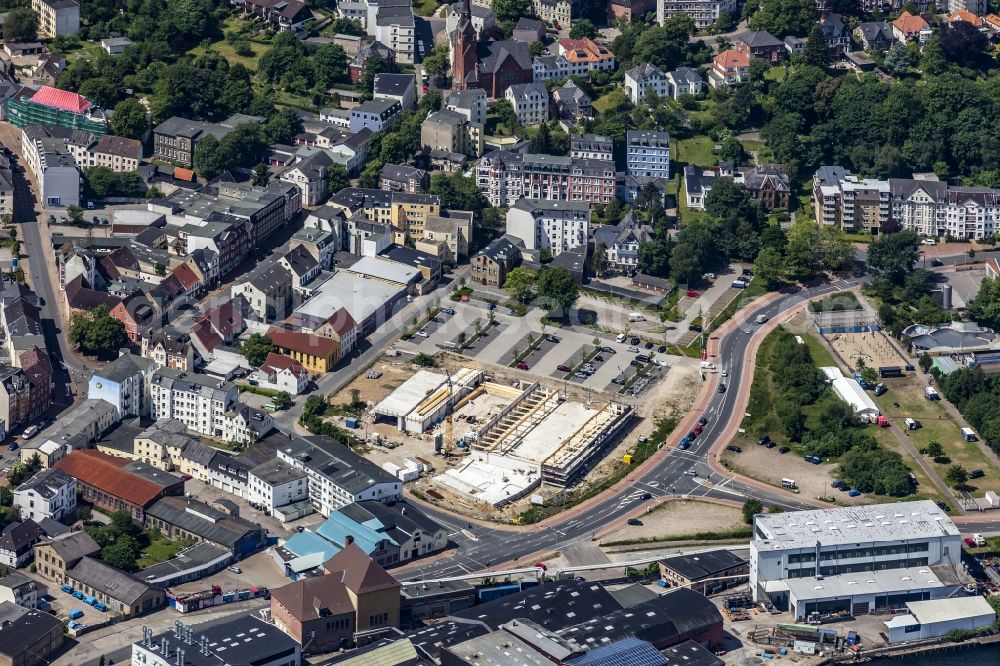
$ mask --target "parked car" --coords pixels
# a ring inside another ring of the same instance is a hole
[[[691,477],[695,477],[697,476],[697,472],[693,469],[689,469],[684,472],[684,475],[687,476]]]
[[[858,497],[858,496],[862,495],[861,491],[854,489],[850,489],[847,494],[851,497]]]
[[[654,343],[650,342],[647,341],[644,346],[645,350],[650,350],[654,348]]]
[[[698,424],[703,426],[708,424],[708,419],[704,416],[703,416],[698,419]]]
[[[419,330],[415,333],[417,336],[427,338],[429,334],[425,331],[421,329],[422,330]]]
[[[692,432],[696,435],[700,435],[703,432],[704,428],[703,424],[699,423],[693,428]]]
[[[831,486],[834,488],[843,491],[850,489],[847,483],[841,480],[836,480],[831,483]]]
[[[943,266],[943,262],[940,258],[934,257],[936,258],[931,259],[931,265],[934,267],[938,267]]]
[[[521,370],[528,370],[529,366],[525,362],[521,361],[516,364],[516,367]]]
[[[725,393],[727,389],[725,384],[719,384],[718,389],[717,387],[717,392],[721,394]]]
[[[550,335],[546,337],[546,341],[553,343],[558,343],[561,341],[556,336]]]
[[[626,381],[621,377],[615,377],[612,381],[613,384],[619,385],[623,385]]]
[[[984,477],[984,472],[980,469],[977,469],[970,471],[969,476],[970,479],[975,479]]]
[[[636,360],[644,364],[649,362],[649,358],[647,355],[641,354],[636,356]]]
[[[652,494],[647,492],[641,496],[642,501],[643,500],[647,500],[652,499]]]
[[[561,372],[570,372],[571,368],[564,364],[560,364],[557,366],[557,370]]]
[[[725,448],[728,450],[737,453],[741,453],[742,451],[741,447],[740,447],[736,445],[730,445]]]
[[[666,346],[662,345],[660,345],[657,349],[657,353],[658,353],[662,354],[666,352]]]
[[[631,518],[627,520],[627,524],[633,526],[642,526],[643,524],[641,520],[635,518]]]
[[[228,572],[229,571],[238,574],[242,574],[242,569],[239,567],[235,565],[231,565],[227,567]]]
[[[589,377],[586,373],[578,371],[579,372],[574,373],[574,377],[575,377],[579,379],[586,379]]]
[[[791,450],[790,447],[784,446],[779,448],[778,452],[780,453],[778,454],[785,454],[789,452]],[[771,448],[775,445],[774,444],[773,442],[769,442],[767,446],[769,447],[767,448]]]
[[[692,324],[688,326],[688,330],[692,332],[696,332],[700,333],[703,330],[701,326],[696,324]]]
[[[638,353],[639,351],[638,347],[634,346],[630,346],[627,348],[627,352],[632,353]]]
[[[634,346],[638,346],[640,343],[640,339],[637,337],[633,336],[630,340],[630,344]]]
[[[758,436],[757,441],[758,445],[763,445],[769,442],[770,440],[769,436],[768,435],[764,435],[759,437]]]
[[[950,512],[950,506],[944,502],[942,501],[937,501],[936,504],[941,510],[946,512]]]
[[[614,354],[617,352],[612,348],[608,346],[604,346],[601,350],[603,353]]]
[[[441,309],[441,313],[442,312],[448,315],[453,315],[455,314],[455,310],[453,308],[449,307],[445,307]]]

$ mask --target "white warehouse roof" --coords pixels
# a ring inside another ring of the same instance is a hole
[[[993,608],[984,596],[967,596],[935,600],[906,602],[909,612],[923,625],[940,622],[944,622],[981,617],[981,616],[994,614]]]
[[[930,499],[917,501],[853,506],[761,515],[755,518],[753,546],[759,551],[801,548],[814,548],[817,540],[824,546],[930,538],[947,536],[958,537],[960,533],[953,522]]]
[[[832,381],[832,388],[839,398],[851,406],[855,414],[864,417],[874,417],[880,415],[880,410],[871,398],[861,387],[857,381],[853,378],[841,377]]]
[[[875,594],[894,594],[944,588],[945,586],[929,567],[924,567],[848,573],[821,578],[811,577],[788,579],[784,581],[797,603],[813,600]]]
[[[406,285],[418,279],[420,273],[418,269],[405,264],[380,257],[365,256],[344,270],[361,276],[374,278]]]
[[[429,395],[447,382],[448,376],[444,374],[431,372],[427,370],[419,370],[375,406],[373,410],[376,414],[393,417],[405,416],[415,409]]]

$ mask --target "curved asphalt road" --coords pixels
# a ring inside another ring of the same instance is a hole
[[[703,486],[703,478],[713,476],[707,465],[707,457],[733,420],[742,417],[734,413],[742,384],[753,380],[744,373],[749,342],[760,327],[754,323],[759,314],[772,319],[813,297],[853,287],[861,281],[853,279],[801,290],[744,313],[738,324],[720,340],[716,365],[728,371],[728,390],[724,393],[713,393],[704,411],[709,423],[688,451],[674,450],[652,469],[632,479],[631,486],[583,512],[549,521],[540,529],[513,532],[476,526],[469,530],[460,517],[443,511],[427,509],[428,514],[453,530],[452,540],[458,547],[453,557],[406,570],[410,580],[460,575],[483,570],[500,563],[514,561],[542,551],[558,550],[576,542],[590,540],[596,531],[633,513],[647,492],[654,498],[672,495],[737,500],[756,498],[767,504],[776,504],[790,510],[811,509],[812,505],[734,481]],[[688,477],[684,472],[690,469],[696,470],[699,477]],[[534,562],[524,561],[516,563],[524,567]]]

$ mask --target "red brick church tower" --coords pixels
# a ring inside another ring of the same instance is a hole
[[[477,64],[477,36],[471,20],[471,12],[469,0],[462,0],[459,21],[455,31],[452,36],[452,89],[458,91],[478,87]]]

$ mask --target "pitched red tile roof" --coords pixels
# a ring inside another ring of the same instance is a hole
[[[298,375],[305,371],[303,366],[296,360],[278,353],[273,352],[269,352],[264,363],[260,366],[261,370],[267,371],[268,369],[279,370],[289,370]]]
[[[272,326],[269,330],[267,336],[280,348],[326,358],[334,354],[338,348],[338,342],[333,339],[297,331],[293,331]]]
[[[51,381],[52,367],[51,362],[47,353],[36,346],[33,346],[23,351],[20,355],[20,366],[30,383],[34,386],[44,384],[44,389],[49,390],[49,384]]]
[[[921,30],[929,27],[927,23],[921,16],[911,14],[907,11],[903,11],[897,19],[891,23],[904,34],[909,35],[917,33]]]
[[[174,277],[178,280],[185,290],[189,290],[196,286],[199,282],[199,278],[188,264],[181,264],[174,269],[173,273]]]
[[[173,177],[178,180],[181,180],[189,182],[195,182],[195,174],[193,170],[183,168],[179,167],[175,167],[173,173]]]
[[[124,458],[119,458],[94,450],[77,450],[58,461],[54,466],[81,481],[110,495],[139,506],[147,506],[158,499],[161,493],[161,487],[121,468],[131,461]]]
[[[964,21],[969,23],[976,27],[981,27],[984,21],[979,16],[964,8],[961,8],[948,17],[950,22],[959,21]]]
[[[355,611],[344,583],[338,576],[316,576],[297,581],[271,591],[271,598],[290,612],[298,621],[303,622],[318,619],[321,615],[321,611],[326,610],[334,616]]]
[[[991,257],[986,260],[986,264],[987,272],[993,273],[993,277],[1000,276],[1000,260],[994,257]]]
[[[79,114],[85,113],[92,106],[90,102],[83,97],[76,93],[71,92],[48,86],[42,86],[35,95],[32,96],[30,101],[37,104],[68,111]]]
[[[328,321],[333,329],[339,336],[343,337],[353,330],[357,328],[357,323],[349,312],[345,308],[341,307],[331,315]]]
[[[749,67],[749,57],[745,54],[733,49],[729,49],[720,53],[713,59],[715,63],[724,68],[744,68]]]
[[[345,548],[324,563],[324,569],[328,574],[336,576],[352,591],[357,595],[389,589],[401,589],[400,583],[389,574],[368,555],[353,542],[348,544]]]

